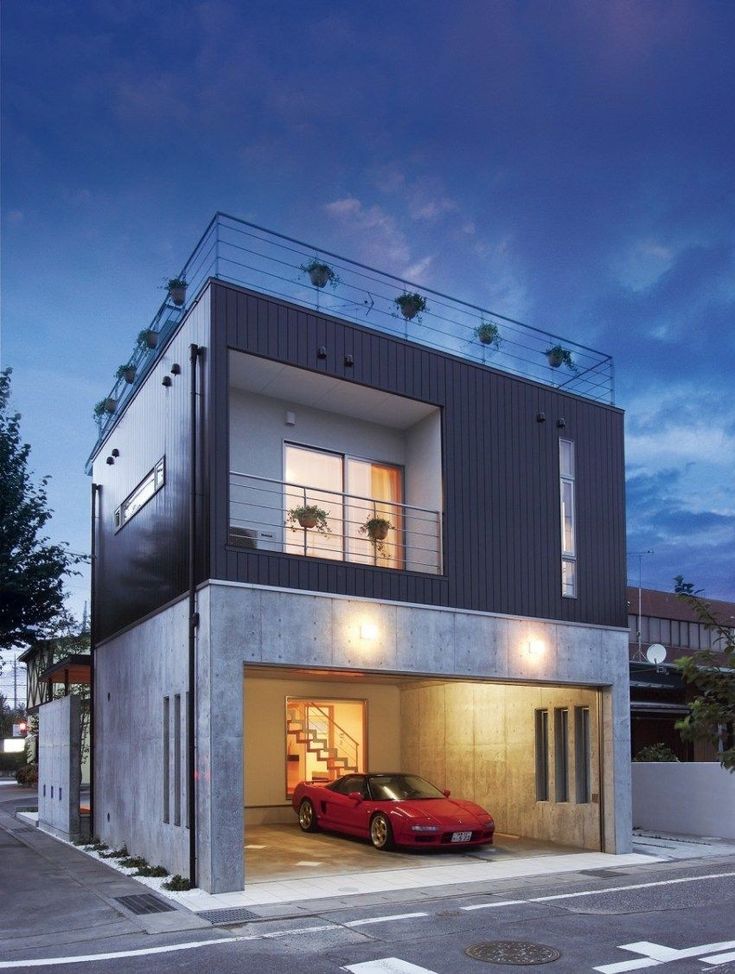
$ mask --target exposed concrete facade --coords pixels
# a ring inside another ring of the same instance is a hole
[[[38,801],[39,827],[67,839],[79,838],[80,833],[81,734],[80,717],[80,699],[77,695],[71,694],[43,705],[39,710],[39,770]]]

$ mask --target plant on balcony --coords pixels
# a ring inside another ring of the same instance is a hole
[[[300,528],[305,529],[315,529],[318,533],[326,535],[331,534],[331,530],[328,524],[329,512],[322,509],[315,505],[304,505],[289,509],[287,516],[287,524],[292,530],[296,531]]]
[[[577,371],[577,367],[573,360],[571,352],[559,344],[549,348],[545,352],[549,365],[553,368],[558,368],[563,364],[572,371]]]
[[[144,329],[138,335],[136,343],[137,347],[145,351],[156,348],[158,341],[158,333],[151,329]]]
[[[384,544],[390,530],[394,527],[388,519],[378,516],[374,516],[366,520],[359,528],[360,533],[365,534],[374,546],[376,551],[385,557],[387,557]]]
[[[320,289],[324,288],[326,285],[335,286],[339,283],[339,279],[333,269],[327,264],[315,258],[306,265],[301,265],[300,269],[308,275],[313,286]]]
[[[177,307],[183,307],[186,297],[187,281],[183,278],[176,277],[167,281],[167,289],[172,303]]]
[[[495,323],[482,320],[480,324],[474,329],[474,335],[477,341],[482,345],[488,347],[493,347],[497,350],[500,346],[501,338],[500,340],[499,328]]]
[[[135,380],[137,368],[134,364],[130,363],[120,365],[116,372],[116,378],[119,379],[123,378],[127,384],[133,384]]]
[[[426,298],[416,292],[405,292],[395,298],[394,302],[398,308],[401,314],[407,321],[415,318],[427,309],[427,303]]]
[[[93,413],[95,420],[99,422],[105,415],[114,413],[117,407],[117,402],[113,397],[108,397],[101,400],[94,406]]]

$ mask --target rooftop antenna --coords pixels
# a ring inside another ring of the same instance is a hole
[[[654,550],[648,549],[648,550],[636,552],[629,552],[629,557],[638,557],[639,563],[638,598],[637,629],[637,644],[636,661],[645,661],[642,651],[641,628],[642,592],[642,560],[644,556],[654,554]]]

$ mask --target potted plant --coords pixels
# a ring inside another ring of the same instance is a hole
[[[186,297],[187,281],[183,278],[176,277],[168,280],[167,285],[169,296],[172,302],[176,307],[180,307],[184,305]]]
[[[360,533],[367,535],[368,539],[372,542],[377,552],[387,557],[384,544],[389,532],[393,527],[390,521],[384,517],[374,516],[367,519],[359,528]]]
[[[133,384],[135,380],[137,368],[134,364],[130,363],[120,365],[116,372],[116,378],[119,379],[123,378],[127,384]]]
[[[338,282],[338,277],[332,268],[327,264],[315,258],[309,264],[301,266],[301,270],[308,275],[313,286],[320,289],[324,288],[328,284],[334,287]]]
[[[566,365],[570,370],[575,371],[577,370],[570,351],[559,344],[558,344],[547,349],[544,354],[546,355],[549,365],[553,368],[558,368],[562,365]]]
[[[304,504],[288,510],[287,523],[294,531],[301,529],[313,529],[322,534],[326,535],[331,533],[328,523],[329,512],[322,509],[315,505]]]
[[[140,348],[145,351],[156,347],[158,342],[158,333],[151,329],[144,329],[139,333],[136,344]]]
[[[94,407],[93,413],[95,420],[100,421],[105,414],[110,414],[114,413],[117,407],[117,402],[113,397],[108,397],[101,400]]]
[[[499,327],[494,323],[481,320],[480,324],[474,329],[474,335],[477,341],[484,346],[499,349],[501,341],[499,331]]]
[[[426,298],[416,292],[405,292],[395,298],[394,302],[397,306],[402,316],[407,320],[411,320],[426,310],[427,306]]]

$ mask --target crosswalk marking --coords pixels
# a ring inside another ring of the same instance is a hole
[[[418,966],[394,957],[389,957],[342,967],[343,970],[352,974],[437,974],[435,972],[423,967]]]
[[[735,953],[715,956],[709,956],[721,951],[731,951],[735,946],[735,940],[708,944],[682,949],[677,949],[649,942],[637,942],[623,945],[619,945],[619,949],[642,955],[638,958],[593,968],[600,974],[619,974],[659,966],[682,959],[697,958],[708,963],[722,963],[735,957]]]

